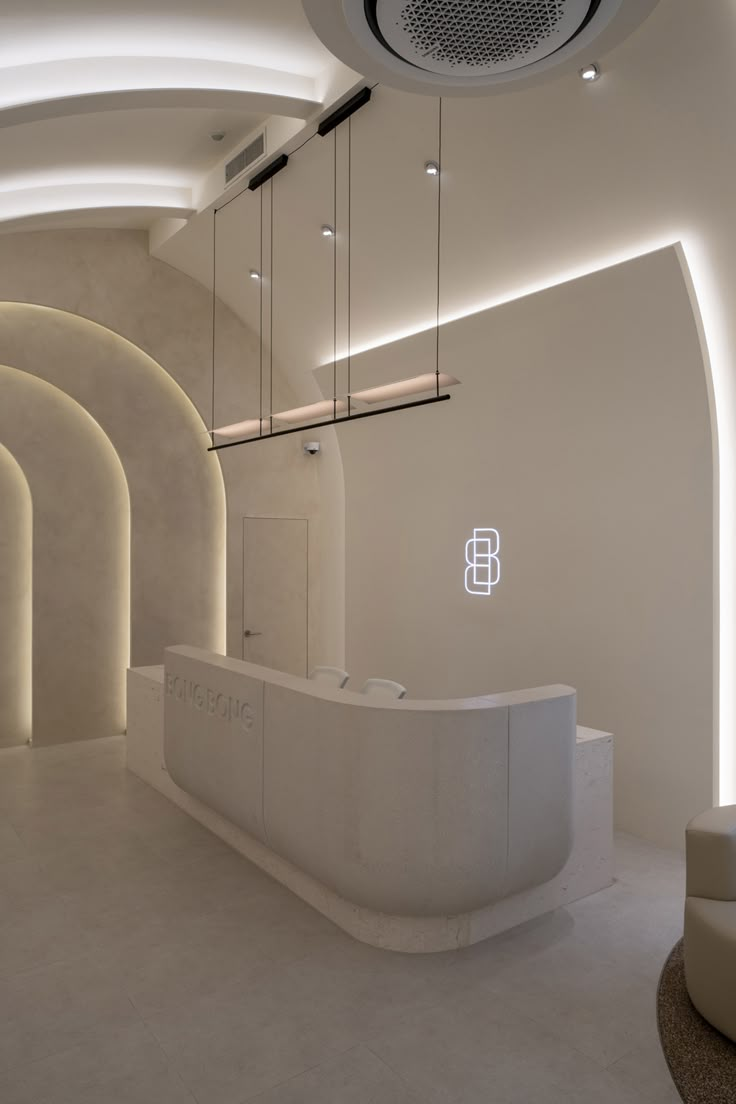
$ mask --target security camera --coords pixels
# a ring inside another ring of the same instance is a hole
[[[319,453],[321,449],[321,444],[317,441],[308,441],[303,443],[303,450],[305,454],[311,455],[315,455]]]

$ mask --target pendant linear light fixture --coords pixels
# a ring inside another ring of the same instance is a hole
[[[443,390],[461,382],[453,376],[439,371],[440,319],[442,99],[438,99],[438,160],[430,164],[437,170],[429,175],[437,177],[437,253],[435,370],[405,379],[353,391],[351,375],[351,342],[350,327],[352,156],[352,114],[370,100],[372,90],[367,86],[343,104],[319,124],[317,133],[323,137],[334,131],[334,195],[333,226],[322,228],[323,236],[331,238],[334,251],[333,257],[333,397],[273,414],[273,340],[273,183],[271,187],[270,282],[269,310],[271,333],[270,351],[271,363],[270,382],[271,402],[268,416],[264,417],[263,404],[263,292],[261,287],[260,346],[260,415],[211,430],[209,452],[299,432],[332,426],[396,411],[447,401],[452,397]],[[348,126],[347,299],[347,395],[338,395],[337,384],[337,127],[347,120]],[[212,422],[215,414],[216,213],[215,208],[213,233]],[[253,192],[286,166],[287,155],[282,155],[251,179],[247,187]],[[263,202],[261,202],[261,260],[258,272],[259,284],[263,284]],[[215,444],[215,436],[235,439]]]

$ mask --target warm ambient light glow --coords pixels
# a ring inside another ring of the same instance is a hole
[[[270,432],[270,424],[269,419],[263,419],[253,418],[214,429],[212,432],[221,436],[230,437],[236,437],[245,434],[264,432]]]
[[[732,669],[736,660],[736,594],[734,568],[736,552],[736,517],[734,511],[736,444],[734,440],[734,392],[732,374],[732,356],[726,326],[726,307],[710,261],[707,247],[698,235],[682,235],[679,244],[683,268],[689,287],[694,314],[698,323],[711,401],[714,443],[714,477],[716,485],[715,522],[717,533],[716,572],[717,579],[715,644],[718,657],[718,679],[716,733],[716,802],[720,804],[736,804],[736,701]]]
[[[293,424],[314,419],[331,416],[347,412],[347,403],[342,399],[326,399],[321,401],[301,407],[273,414],[273,420],[280,423]]]
[[[353,393],[350,398],[359,402],[370,404],[399,399],[436,390],[437,384],[437,373],[428,373],[414,377],[378,386]],[[333,417],[348,413],[348,399],[340,397],[336,399],[328,398],[315,403],[272,414],[273,423],[291,425],[323,418]],[[234,437],[262,432],[268,434],[271,429],[269,419],[254,419],[246,420],[213,430],[216,435]],[[443,389],[458,384],[459,380],[445,373],[439,373],[439,387]]]
[[[143,184],[129,181],[112,183],[81,180],[77,183],[25,188],[17,190],[0,189],[0,221],[8,221],[61,212],[114,208],[146,208],[174,215],[187,216],[193,212],[191,190],[183,187]]]
[[[470,303],[440,318],[440,325],[444,326],[554,287],[665,248],[675,246],[683,239],[675,234],[668,237],[641,244],[638,248],[625,249],[600,257],[595,257],[558,272],[552,272],[537,280],[510,289],[486,300]],[[424,320],[405,328],[383,333],[372,340],[352,344],[350,351],[353,360],[364,353],[378,349],[435,329],[437,325],[437,318],[434,312]],[[320,366],[333,365],[332,355],[323,360]],[[347,354],[343,353],[338,359],[338,365],[345,360]]]
[[[439,324],[446,325],[666,248],[676,246],[681,252],[685,274],[691,285],[691,300],[701,332],[701,342],[709,383],[713,393],[714,447],[718,502],[718,548],[717,557],[719,618],[716,631],[719,657],[716,732],[717,752],[716,801],[721,804],[736,804],[736,689],[732,675],[736,657],[736,513],[734,474],[736,470],[736,441],[734,437],[734,413],[736,402],[731,375],[731,353],[725,320],[725,309],[706,246],[697,235],[679,232],[648,241],[642,241],[611,253],[585,258],[560,271],[547,273],[543,278],[510,289],[484,301],[470,304],[442,318]],[[433,317],[424,323],[386,334],[351,349],[352,358],[434,329],[437,319]]]
[[[394,400],[435,390],[438,384],[437,374],[432,372],[351,393],[351,399],[370,404],[380,402]],[[439,387],[443,389],[452,386],[457,385],[460,381],[456,378],[444,373],[439,373]]]
[[[5,109],[37,103],[59,103],[67,98],[122,93],[128,91],[141,92],[170,89],[280,96],[303,101],[308,105],[315,102],[315,83],[312,78],[285,71],[283,65],[279,69],[197,56],[139,56],[143,45],[139,34],[135,50],[128,56],[73,56],[0,67],[0,107]],[[105,39],[105,48],[108,53],[113,40]]]

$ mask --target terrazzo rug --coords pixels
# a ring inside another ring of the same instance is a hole
[[[661,1044],[674,1082],[685,1104],[736,1104],[736,1045],[720,1033],[702,1018],[691,1002],[686,989],[684,970],[683,944],[681,939],[670,953],[660,977],[657,996],[657,1018]]]

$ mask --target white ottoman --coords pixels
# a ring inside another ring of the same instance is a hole
[[[684,939],[684,953],[686,984],[692,1002],[703,1017],[727,1037],[736,1042],[736,804],[710,810],[693,818],[686,830],[687,876]]]

